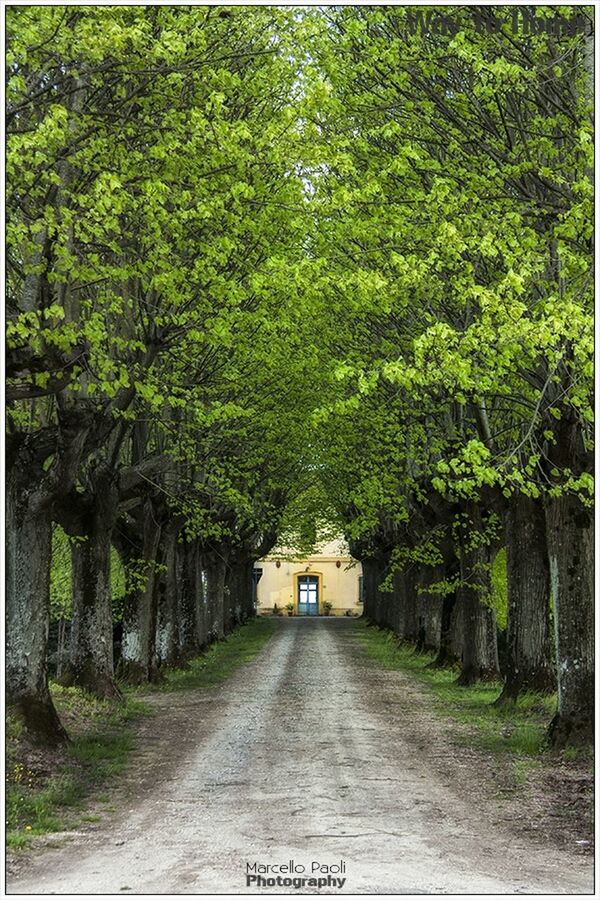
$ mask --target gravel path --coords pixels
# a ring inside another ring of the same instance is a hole
[[[425,732],[417,732],[422,689],[403,673],[385,671],[366,659],[357,642],[351,620],[286,618],[277,622],[277,632],[253,662],[240,668],[226,683],[209,691],[160,696],[158,716],[145,722],[136,766],[119,798],[119,812],[80,833],[64,837],[64,846],[51,846],[33,854],[9,881],[9,893],[287,893],[290,886],[246,887],[246,863],[305,866],[292,877],[310,877],[313,862],[325,867],[345,863],[345,872],[329,871],[332,878],[345,880],[342,885],[303,886],[304,893],[592,893],[591,861],[532,843],[506,829],[493,803],[484,802],[468,782],[452,783],[435,759],[447,751],[443,720],[431,715]]]

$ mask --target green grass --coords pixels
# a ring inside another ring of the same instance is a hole
[[[162,691],[174,691],[210,687],[227,679],[238,666],[251,661],[260,651],[272,634],[274,627],[273,621],[266,617],[257,617],[234,631],[223,640],[212,645],[199,657],[191,661],[187,667],[169,671],[164,682],[156,688]]]
[[[19,723],[9,716],[7,732],[6,821],[8,848],[25,847],[31,837],[76,827],[81,820],[85,801],[96,788],[124,770],[134,740],[128,723],[149,711],[147,705],[135,698],[126,696],[122,704],[98,700],[78,689],[52,685],[51,689],[56,707],[71,736],[71,743],[48,759],[39,751],[33,751],[23,742]]]
[[[593,762],[594,758],[594,751],[593,746],[570,746],[563,749],[561,753],[563,760],[570,762],[585,762],[583,763]]]
[[[14,717],[7,715],[6,800],[7,847],[14,849],[25,847],[33,836],[75,828],[81,823],[98,821],[98,816],[87,815],[86,806],[91,797],[104,804],[104,811],[111,812],[109,795],[100,791],[124,771],[135,745],[132,723],[144,715],[152,715],[152,709],[143,699],[143,691],[154,690],[150,686],[136,691],[125,689],[123,702],[101,701],[76,688],[51,684],[51,690],[59,715],[71,738],[71,744],[56,754],[46,754],[31,750],[23,740],[21,726]],[[206,688],[223,681],[240,665],[253,659],[273,633],[274,623],[266,618],[252,620],[209,649],[185,668],[169,672],[158,690],[171,691]]]
[[[392,632],[367,625],[364,620],[356,620],[355,633],[368,656],[387,669],[408,671],[432,693],[435,710],[441,715],[451,718],[468,726],[468,741],[490,752],[510,753],[524,762],[539,756],[547,749],[546,730],[555,709],[556,697],[524,693],[516,704],[497,707],[493,705],[501,690],[499,682],[481,683],[467,688],[455,684],[458,673],[453,669],[431,669],[426,667],[434,659],[432,654],[418,653],[409,645],[400,644]]]

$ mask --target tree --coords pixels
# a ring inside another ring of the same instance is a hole
[[[336,275],[328,297],[337,299],[338,318],[344,318],[344,305],[371,313],[371,344],[346,368],[345,381],[354,383],[354,409],[363,412],[365,393],[385,395],[380,382],[389,382],[404,429],[426,437],[426,444],[414,442],[410,465],[444,496],[469,503],[479,500],[503,516],[528,499],[556,516],[555,496],[581,510],[580,527],[587,521],[590,421],[589,382],[590,315],[589,38],[582,34],[514,36],[503,11],[486,11],[488,31],[471,9],[454,10],[455,29],[445,35],[433,30],[409,31],[406,9],[342,9],[332,11],[319,59],[325,79],[313,117],[327,141],[315,182],[328,242]],[[529,668],[528,680],[542,680],[548,669],[548,614],[543,579],[525,603],[517,595],[509,606],[528,621],[515,629],[535,633],[532,657],[525,659],[525,641],[510,642],[518,669]],[[589,722],[590,654],[574,668],[559,646],[557,666],[577,671],[583,719]],[[541,529],[533,533],[521,530],[515,541],[529,540],[542,574],[548,553]],[[560,551],[565,575],[582,537],[569,539],[566,510]],[[567,595],[579,609],[591,609],[583,574]],[[550,558],[557,562],[558,526],[548,536]],[[577,632],[569,653],[586,646]],[[521,582],[512,577],[512,594]]]
[[[121,672],[135,682],[160,677],[160,667],[186,659],[252,613],[251,568],[282,537],[305,547],[316,525],[342,529],[364,566],[366,614],[444,660],[462,659],[461,682],[498,674],[491,564],[502,542],[508,558],[508,660],[503,703],[526,689],[552,690],[554,651],[560,704],[550,734],[556,745],[588,739],[592,731],[591,458],[592,299],[591,278],[591,15],[578,9],[578,28],[515,32],[510,10],[453,9],[450,28],[403,7],[225,10],[191,7],[15,8],[7,16],[8,44],[8,557],[9,694],[31,731],[47,741],[65,739],[47,689],[46,658],[52,526],[58,521],[72,539],[73,603],[70,679],[102,696],[118,696],[112,653],[111,548],[116,545],[127,573]],[[575,11],[541,7],[535,14],[550,23]],[[548,593],[552,593],[557,646],[550,645]]]
[[[25,716],[33,731],[41,703],[62,738],[46,687],[44,631],[48,613],[48,559],[52,516],[74,535],[74,585],[73,672],[76,682],[104,696],[117,693],[112,672],[108,570],[111,535],[124,497],[121,482],[131,483],[132,473],[123,470],[124,454],[136,420],[169,415],[192,398],[202,407],[202,383],[222,366],[238,321],[259,329],[268,311],[265,270],[283,271],[278,254],[298,233],[297,219],[286,206],[302,196],[298,177],[288,170],[293,134],[293,62],[284,50],[292,18],[287,11],[255,11],[250,28],[240,15],[214,16],[210,10],[142,9],[91,10],[44,9],[30,15],[17,9],[10,21],[9,258],[9,395],[13,401],[10,426],[11,541],[9,545],[9,639],[12,647],[10,695],[25,712],[30,694],[34,714]],[[24,609],[35,610],[36,675],[20,671]],[[24,584],[22,560],[35,531],[41,555],[34,582]],[[205,362],[191,393],[185,389],[185,366]],[[179,357],[176,372],[171,362],[176,346]]]

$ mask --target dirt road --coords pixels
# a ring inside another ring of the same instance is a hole
[[[587,893],[592,891],[591,860],[543,846],[510,832],[496,806],[477,793],[475,773],[472,792],[452,782],[442,764],[444,721],[431,715],[424,731],[418,730],[428,711],[419,708],[421,688],[402,673],[384,671],[364,657],[349,619],[280,619],[275,635],[253,662],[240,668],[227,683],[208,691],[159,696],[160,716],[145,723],[136,769],[119,799],[122,809],[99,824],[66,839],[64,845],[39,851],[8,884],[10,893],[197,893],[290,892],[289,886],[246,887],[246,864],[284,865],[294,860],[297,878],[310,876],[313,862],[334,866],[344,861],[343,886],[304,887],[304,892],[351,893]]]

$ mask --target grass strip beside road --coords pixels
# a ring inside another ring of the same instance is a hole
[[[228,678],[237,667],[252,660],[271,636],[275,624],[268,618],[257,618],[238,628],[223,640],[215,643],[186,667],[168,672],[161,685],[132,690],[125,688],[122,702],[99,700],[78,688],[68,688],[52,683],[51,691],[58,713],[72,741],[64,747],[53,749],[34,748],[26,741],[19,721],[8,712],[6,731],[6,835],[7,847],[14,850],[27,846],[32,837],[75,829],[83,823],[97,820],[97,816],[85,815],[91,803],[107,812],[111,811],[109,796],[100,794],[126,768],[135,744],[135,720],[155,713],[143,697],[150,691],[179,691],[208,688]]]
[[[527,693],[521,696],[516,704],[497,706],[492,705],[503,687],[499,682],[486,682],[467,687],[456,685],[458,671],[448,668],[427,668],[434,658],[433,654],[416,651],[413,646],[399,642],[393,632],[370,625],[362,618],[355,622],[356,635],[366,654],[387,669],[409,672],[433,694],[436,712],[469,726],[473,744],[491,752],[510,753],[523,760],[537,758],[547,750],[546,730],[556,707],[556,696]]]
[[[273,632],[274,626],[273,619],[266,617],[257,617],[234,631],[223,640],[213,644],[200,656],[190,662],[186,667],[167,671],[165,681],[156,688],[162,691],[174,691],[209,687],[228,678],[238,666],[251,661],[260,651]]]

